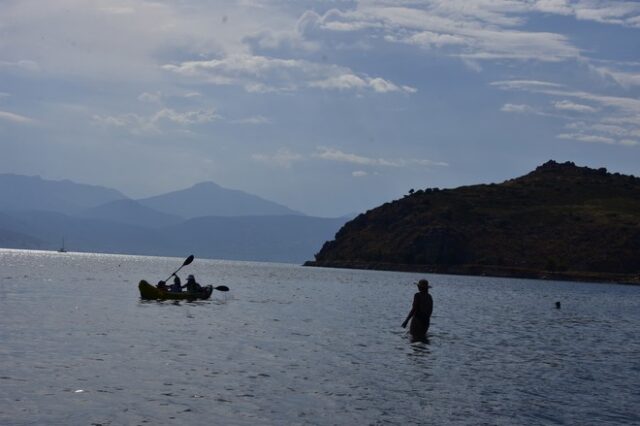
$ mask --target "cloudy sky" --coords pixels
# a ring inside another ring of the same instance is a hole
[[[360,0],[239,0],[233,1],[169,0],[2,0],[0,8],[0,171],[111,186],[132,197],[150,196],[209,180],[226,187],[250,192],[313,215],[334,216],[362,211],[406,194],[410,188],[447,187],[501,181],[527,173],[550,158],[640,176],[640,2],[595,0]]]

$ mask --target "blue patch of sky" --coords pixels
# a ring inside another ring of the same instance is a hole
[[[596,22],[589,20],[580,20],[573,17],[568,17],[551,14],[531,14],[530,17],[521,28],[525,30],[551,32],[561,34],[569,39],[571,43],[581,50],[585,56],[605,60],[628,61],[638,61],[640,57],[640,43],[638,39],[639,29],[620,25]]]

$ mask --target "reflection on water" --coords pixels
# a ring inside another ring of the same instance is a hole
[[[457,424],[462,425],[639,424],[640,343],[636,337],[640,319],[638,288],[623,286],[544,282],[468,277],[428,276],[433,285],[434,310],[427,342],[412,342],[400,324],[411,305],[417,274],[312,269],[286,265],[196,260],[188,269],[205,281],[230,287],[230,293],[215,292],[208,301],[140,301],[136,284],[143,278],[157,281],[181,264],[182,259],[5,251],[0,252],[0,425],[52,424],[79,425],[96,424],[211,425]]]

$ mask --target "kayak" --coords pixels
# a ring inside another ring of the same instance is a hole
[[[161,290],[150,284],[145,280],[140,280],[139,285],[140,295],[142,299],[151,300],[203,300],[207,299],[211,296],[213,289],[213,285],[208,285],[203,287],[202,291],[198,292],[170,292],[165,290]]]

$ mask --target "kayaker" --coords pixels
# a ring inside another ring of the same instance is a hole
[[[401,324],[404,329],[411,318],[410,332],[413,342],[419,341],[426,342],[426,334],[429,328],[433,307],[433,300],[431,296],[428,292],[430,286],[428,281],[425,279],[421,279],[416,284],[419,290],[414,296],[412,308],[404,322]]]
[[[173,283],[170,287],[170,291],[176,293],[182,292],[182,287],[180,278],[177,275],[173,274],[174,278]]]
[[[182,287],[186,287],[187,292],[198,292],[202,290],[202,288],[196,281],[194,275],[189,275],[186,284]]]
[[[166,291],[167,289],[167,287],[165,281],[161,281],[163,280],[159,281],[157,285],[156,284],[156,288],[162,291]]]

